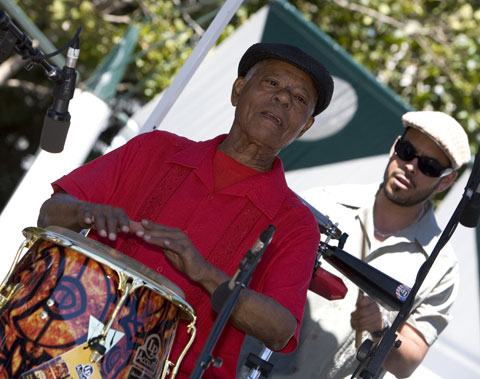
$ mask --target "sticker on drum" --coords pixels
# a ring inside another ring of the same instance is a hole
[[[409,295],[411,290],[408,286],[402,284],[397,287],[395,292],[398,299],[402,301],[405,301]]]
[[[64,379],[75,378],[74,374],[80,379],[102,379],[98,365],[95,363],[89,362],[89,355],[88,346],[86,343],[81,345],[30,370],[22,374],[22,379],[52,378],[53,379]]]
[[[191,336],[185,350],[192,344],[195,333],[195,312],[185,301],[181,290],[159,274],[129,257],[104,245],[63,228],[49,227],[48,229],[28,228],[23,232],[33,243],[7,279],[7,287],[19,286],[0,311],[0,333],[3,337],[0,341],[0,378],[18,378],[47,362],[51,365],[62,361],[58,357],[85,345],[90,357],[84,362],[74,361],[77,372],[88,378],[89,364],[96,361],[102,378],[125,378],[129,377],[150,378],[160,377],[165,368],[172,364],[168,360],[179,319],[191,320],[188,329]],[[178,371],[179,361],[173,371]]]

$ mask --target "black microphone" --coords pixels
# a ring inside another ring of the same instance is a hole
[[[56,81],[54,87],[54,100],[52,105],[48,110],[45,116],[41,136],[40,145],[42,149],[52,153],[59,153],[63,151],[64,146],[70,124],[71,115],[68,111],[69,103],[73,97],[75,89],[76,75],[75,67],[80,53],[79,42],[79,37],[77,36],[68,50],[66,63],[62,70],[58,73],[59,77]]]
[[[480,215],[480,192],[479,194],[480,189],[478,186],[477,189],[473,194],[463,210],[462,214],[460,218],[460,222],[463,226],[471,228],[475,228],[478,224]]]
[[[252,248],[248,250],[245,256],[240,263],[238,269],[234,275],[230,280],[220,284],[214,291],[211,296],[211,303],[212,307],[215,311],[219,312],[227,299],[234,289],[237,281],[247,286],[254,269],[256,265],[260,260],[263,253],[272,239],[275,229],[274,225],[269,225],[262,233],[254,244]]]
[[[17,36],[10,30],[11,24],[9,16],[0,8],[0,30],[3,34],[0,39],[0,64],[4,62],[8,58],[15,47],[18,40]]]
[[[467,196],[468,200],[464,207],[460,216],[460,222],[463,226],[468,227],[477,227],[480,215],[480,158],[479,160],[480,149],[476,154],[470,177],[465,188],[465,196]]]

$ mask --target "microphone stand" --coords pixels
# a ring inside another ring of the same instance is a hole
[[[38,49],[32,46],[32,42],[26,34],[19,30],[17,26],[12,22],[6,13],[0,8],[0,31],[4,33],[0,40],[0,63],[7,59],[14,48],[19,55],[26,61],[25,68],[28,72],[33,66],[33,64],[39,64],[43,69],[48,79],[54,82],[54,103],[48,110],[44,120],[40,143],[41,148],[49,152],[57,153],[62,151],[70,123],[70,115],[68,111],[68,103],[73,97],[75,87],[76,77],[75,64],[78,59],[79,49],[79,35],[82,29],[80,26],[75,35],[70,42],[55,52],[45,55]],[[68,47],[69,48],[66,65],[61,69],[48,63],[47,59],[60,53]]]
[[[320,259],[327,248],[327,245],[331,238],[339,240],[338,244],[341,249],[348,238],[348,234],[344,233],[338,228],[337,223],[333,223],[329,218],[324,215],[304,199],[297,194],[296,195],[302,202],[313,214],[316,220],[320,233],[326,234],[327,238],[325,242],[321,242],[318,248],[312,276],[312,280],[309,289],[310,290],[320,295],[325,297],[325,293],[330,291],[315,282],[315,277],[317,270],[322,270]],[[249,354],[244,364],[250,368],[245,379],[258,379],[261,375],[265,377],[269,376],[273,368],[272,364],[268,362],[273,353],[273,351],[263,345],[261,352],[257,355],[253,353]],[[345,294],[339,298],[344,298]],[[338,278],[343,286],[341,279]]]
[[[260,260],[262,255],[272,238],[275,230],[275,226],[269,225],[264,231],[253,247],[247,253],[239,265],[239,269],[230,281],[225,282],[218,286],[212,295],[212,306],[215,308],[214,302],[223,302],[221,308],[202,351],[197,360],[193,371],[189,378],[194,379],[200,378],[211,363],[216,367],[220,367],[222,363],[220,359],[213,359],[212,354],[213,349],[224,328],[227,321],[231,314],[240,294],[241,290],[247,287],[250,281],[257,264]],[[223,300],[226,290],[227,292],[227,298]],[[220,300],[213,298],[221,296]]]
[[[28,72],[33,67],[33,63],[41,65],[47,76],[50,80],[57,80],[59,74],[56,66],[52,66],[46,61],[45,56],[41,53],[39,49],[33,47],[32,42],[27,35],[20,31],[14,23],[12,23],[8,15],[0,8],[0,30],[5,32],[3,37],[0,41],[0,64],[8,57],[14,47],[16,49],[18,54],[27,61],[25,68]]]
[[[474,165],[464,192],[463,196],[436,244],[431,254],[419,269],[415,282],[407,298],[401,307],[394,321],[391,326],[386,332],[380,342],[375,347],[372,340],[367,339],[362,344],[358,350],[357,357],[361,362],[352,376],[352,379],[361,368],[360,375],[361,378],[368,379],[376,377],[380,370],[386,357],[394,345],[397,349],[401,344],[401,340],[397,340],[398,335],[395,333],[406,320],[412,309],[415,297],[430,269],[441,250],[446,244],[455,231],[464,210],[465,206],[472,196],[480,182],[480,173],[479,152],[476,153]]]

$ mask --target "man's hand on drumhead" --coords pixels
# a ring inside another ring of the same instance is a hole
[[[143,230],[144,232],[144,228],[141,222],[137,222],[132,220],[130,220],[129,226],[129,230],[128,232],[136,234],[140,233],[140,235]]]
[[[119,231],[129,233],[132,222],[125,213],[123,209],[103,204],[84,203],[80,207],[80,213],[81,223],[84,223],[86,227],[96,229],[100,236],[107,237],[112,241],[116,240]]]
[[[186,234],[180,229],[176,228],[172,228],[146,220],[142,220],[143,230],[139,230],[136,235],[148,242],[161,247],[164,251],[166,257],[174,267],[184,273],[192,280],[198,282],[205,278],[205,272],[210,264],[205,260],[192,243]]]

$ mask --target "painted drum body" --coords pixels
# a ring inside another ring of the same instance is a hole
[[[77,376],[68,376],[68,368],[63,359],[53,359],[76,349],[81,350],[89,349],[106,324],[112,323],[104,343],[106,351],[96,365],[101,378],[158,378],[168,366],[168,358],[180,317],[195,319],[194,312],[184,300],[180,289],[158,274],[126,256],[97,242],[67,230],[55,227],[53,231],[34,228],[25,229],[24,234],[33,240],[31,247],[15,267],[5,286],[9,288],[18,285],[13,295],[0,311],[0,378],[22,378],[49,377],[46,372],[54,374],[56,378],[81,377],[82,370],[92,362],[79,362],[75,357],[73,366]],[[131,286],[124,289],[127,282]]]

